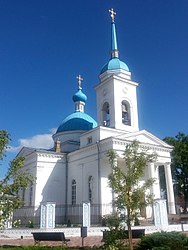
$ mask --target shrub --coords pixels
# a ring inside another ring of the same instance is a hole
[[[145,236],[141,239],[141,241],[138,245],[136,249],[139,250],[180,250],[187,249],[186,246],[188,246],[188,237],[185,235],[181,233],[177,232],[166,232],[162,231],[162,232],[153,233],[153,234]]]
[[[112,213],[114,214],[107,215],[104,217],[106,225],[107,226],[109,227],[109,230],[107,230],[103,231],[103,238],[104,246],[103,246],[105,250],[116,250],[125,249],[125,240],[123,239],[127,238],[127,235],[125,235],[124,228],[121,224],[122,219],[121,216],[120,217],[118,213]]]
[[[21,220],[19,218],[17,221],[16,219],[13,223],[13,227],[17,227],[15,228],[20,227],[21,223]]]
[[[151,249],[153,250],[170,250],[170,248],[166,246],[164,247],[155,247]]]
[[[28,227],[30,228],[34,228],[34,225],[32,220],[29,220],[28,223]]]
[[[113,230],[112,227],[109,231],[107,230],[103,231],[103,237],[104,245],[104,249],[118,249],[118,250],[124,247],[124,239],[127,238],[127,234],[126,236],[125,233],[123,229],[114,228]]]
[[[117,228],[119,228],[121,224],[121,218],[117,212],[114,213],[106,215],[103,217],[103,221],[105,222],[105,225],[111,229],[114,228],[112,229]]]

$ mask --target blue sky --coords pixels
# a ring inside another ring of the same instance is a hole
[[[51,143],[50,139],[51,135],[65,117],[74,111],[74,105],[72,101],[72,95],[77,91],[77,82],[76,77],[79,73],[84,77],[83,90],[88,97],[85,110],[91,116],[96,119],[96,99],[94,87],[98,82],[98,76],[102,66],[109,60],[111,23],[108,10],[113,7],[117,13],[115,21],[121,60],[127,63],[132,73],[132,79],[139,82],[138,95],[139,125],[141,129],[145,129],[160,138],[167,136],[175,136],[180,130],[188,135],[188,107],[187,103],[188,89],[188,27],[188,0],[182,0],[92,0],[75,0],[71,1],[65,0],[0,0],[0,90],[1,110],[0,129],[8,130],[12,138],[11,144],[13,153],[9,153],[1,168],[0,177],[6,172],[7,162],[23,145],[43,147]]]

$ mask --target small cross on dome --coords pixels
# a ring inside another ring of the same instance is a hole
[[[81,89],[82,89],[81,84],[83,80],[84,79],[80,76],[82,75],[78,75],[76,78],[78,79],[78,88]]]
[[[113,9],[112,7],[111,10],[108,11],[111,13],[112,22],[114,22],[115,17],[116,13]]]

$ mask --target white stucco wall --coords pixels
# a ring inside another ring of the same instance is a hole
[[[93,197],[92,202],[97,204],[98,200],[98,162],[97,149],[95,144],[94,146],[90,146],[87,150],[79,150],[75,152],[69,154],[68,159],[68,191],[68,203],[71,204],[72,202],[72,180],[76,179],[77,197],[77,204],[82,204],[83,201],[89,201],[88,184],[89,177],[92,176],[93,178]]]
[[[37,171],[36,188],[35,201],[35,205],[40,205],[41,202],[56,202],[56,204],[64,204],[65,202],[65,170],[66,166],[65,163],[65,156],[61,155],[48,154],[44,153],[38,153],[37,156]]]

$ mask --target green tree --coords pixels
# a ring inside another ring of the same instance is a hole
[[[22,157],[16,157],[15,159],[10,162],[8,170],[5,176],[1,181],[0,179],[0,228],[3,228],[7,219],[9,218],[12,213],[14,209],[18,208],[24,204],[18,194],[19,190],[23,188],[25,188],[32,183],[34,179],[33,179],[32,175],[27,172],[23,172],[22,169],[24,165],[24,158]],[[4,130],[0,130],[0,161],[2,161],[6,153],[6,150],[10,141],[10,136],[8,132]]]
[[[152,203],[153,201],[153,195],[148,192],[146,192],[151,186],[154,182],[154,179],[151,178],[146,180],[140,185],[140,180],[144,175],[145,168],[149,162],[153,162],[156,158],[156,154],[149,154],[147,151],[140,147],[138,141],[134,141],[127,145],[124,152],[124,164],[118,165],[117,158],[119,157],[115,151],[111,150],[106,154],[112,167],[112,172],[109,176],[109,185],[112,189],[115,194],[114,201],[118,211],[120,211],[120,215],[122,210],[126,211],[124,219],[127,225],[128,230],[129,248],[131,250],[133,249],[132,239],[132,235],[131,226],[138,217],[138,210]]]
[[[176,195],[179,195],[183,197],[184,201],[184,212],[187,212],[188,196],[188,136],[183,133],[179,132],[175,137],[167,137],[163,140],[174,147],[171,156],[172,154],[172,173],[175,184],[175,191]]]

